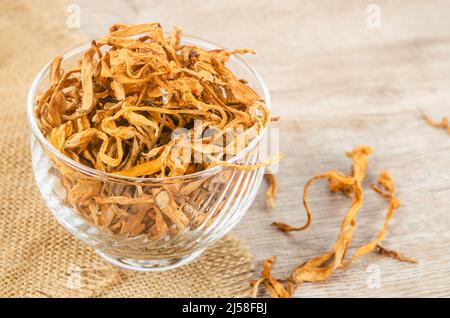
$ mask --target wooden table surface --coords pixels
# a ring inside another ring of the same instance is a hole
[[[266,211],[264,200],[265,184],[261,189],[255,202],[233,233],[244,241],[255,257],[255,270],[259,271],[262,261],[272,255],[279,256],[273,273],[285,278],[294,267],[308,259],[331,248],[338,232],[339,225],[349,203],[348,199],[329,193],[325,184],[316,185],[311,192],[311,204],[316,212],[312,227],[304,232],[287,235],[278,232],[269,225],[274,219],[300,225],[305,219],[300,194],[307,179],[313,175],[334,168],[349,172],[350,162],[343,153],[359,144],[370,144],[375,150],[370,159],[366,187],[366,201],[359,215],[357,233],[352,245],[362,244],[375,236],[383,221],[387,203],[368,188],[381,169],[388,169],[394,177],[402,204],[390,226],[384,245],[418,259],[418,265],[402,263],[373,254],[360,259],[348,270],[335,272],[328,281],[312,284],[306,283],[297,290],[296,297],[355,297],[450,296],[450,136],[445,131],[431,128],[420,117],[419,108],[437,119],[450,113],[450,2],[413,0],[377,1],[375,6],[368,7],[373,1],[295,1],[243,0],[221,1],[176,1],[112,0],[106,1],[70,0],[81,8],[81,31],[91,39],[103,35],[111,23],[159,21],[167,28],[176,25],[182,26],[185,32],[220,44],[227,48],[250,47],[257,52],[257,56],[250,56],[246,59],[264,78],[271,92],[274,114],[279,116],[280,148],[285,154],[278,173],[279,193],[276,210]],[[378,11],[381,17],[378,29],[371,19]]]

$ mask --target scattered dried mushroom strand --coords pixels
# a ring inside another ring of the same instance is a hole
[[[116,24],[111,26],[109,34],[92,43],[77,66],[65,72],[61,68],[62,58],[58,56],[53,61],[50,72],[50,87],[36,99],[35,113],[42,133],[60,152],[78,162],[101,171],[135,177],[160,177],[184,175],[203,170],[213,165],[225,165],[239,168],[243,167],[225,163],[225,157],[236,154],[245,148],[253,137],[257,136],[270,121],[270,112],[261,97],[242,80],[238,79],[225,65],[232,54],[253,53],[248,48],[229,51],[220,49],[208,51],[195,46],[181,44],[181,31],[178,27],[166,38],[159,23],[147,23],[138,25]],[[176,129],[185,129],[187,133],[171,138]],[[199,155],[205,159],[198,163],[192,159]],[[227,134],[232,128],[235,133],[231,138]],[[254,169],[262,165],[244,167],[246,169]],[[104,47],[108,48],[104,53],[100,50]],[[199,125],[194,125],[195,121],[200,121]],[[209,128],[209,134],[203,134]],[[181,149],[190,153],[181,153]]]
[[[437,122],[432,119],[423,112],[422,111],[422,116],[425,121],[431,126],[436,128],[440,128],[445,129],[449,134],[450,132],[450,126],[448,117],[443,116],[440,122]]]
[[[314,282],[326,280],[335,270],[340,268],[345,269],[358,258],[374,251],[382,255],[394,258],[400,261],[416,263],[415,260],[407,257],[398,252],[383,248],[379,244],[384,238],[389,222],[393,215],[394,210],[399,207],[401,201],[396,197],[394,182],[389,172],[383,171],[379,174],[378,185],[372,185],[372,189],[387,199],[389,204],[384,223],[376,238],[368,243],[359,247],[350,259],[345,259],[352,238],[357,228],[356,221],[357,214],[363,203],[363,190],[361,184],[364,178],[368,163],[367,157],[373,152],[369,146],[359,146],[346,154],[353,160],[352,175],[346,175],[338,171],[333,170],[311,177],[304,187],[303,200],[304,206],[307,213],[307,221],[303,226],[294,227],[284,223],[274,222],[273,225],[283,232],[300,231],[308,228],[311,223],[313,214],[308,204],[308,189],[318,179],[327,179],[330,192],[341,192],[348,196],[353,195],[352,202],[350,207],[341,224],[340,232],[334,246],[330,251],[311,259],[295,268],[287,280],[281,281],[273,277],[271,273],[276,257],[272,257],[263,263],[262,278],[252,282],[253,288],[253,296],[256,297],[259,285],[263,283],[273,297],[291,297],[297,286],[304,282]]]

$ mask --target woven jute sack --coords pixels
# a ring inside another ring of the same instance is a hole
[[[28,88],[34,76],[53,56],[85,41],[82,37],[61,26],[60,20],[65,20],[66,9],[63,1],[41,1],[2,1],[0,13],[0,76],[2,83],[0,87],[0,275],[0,296],[5,297],[240,297],[249,295],[249,283],[252,273],[251,255],[234,238],[227,236],[208,249],[199,259],[181,268],[159,273],[141,273],[121,270],[105,262],[89,247],[71,237],[54,219],[41,198],[33,178],[29,149],[29,132],[26,118],[25,101]]]

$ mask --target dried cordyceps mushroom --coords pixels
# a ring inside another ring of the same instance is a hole
[[[414,259],[406,256],[401,253],[398,251],[388,249],[383,247],[379,245],[377,245],[374,251],[378,254],[384,256],[396,259],[397,260],[403,262],[413,263],[417,263],[417,260]]]
[[[303,202],[307,215],[307,220],[305,224],[299,227],[293,227],[285,223],[275,222],[272,224],[280,230],[284,232],[297,231],[301,231],[309,227],[312,221],[312,212],[308,204],[308,190],[313,183],[320,179],[327,179],[330,191],[334,192],[338,192],[340,191],[347,195],[353,192],[354,194],[354,199],[351,207],[349,211],[349,216],[356,215],[362,204],[362,195],[361,182],[364,178],[368,162],[366,157],[371,154],[372,150],[370,147],[364,146],[355,148],[351,151],[347,152],[347,156],[353,160],[352,172],[352,176],[348,176],[338,171],[334,170],[320,174],[309,179],[305,185],[303,195]]]
[[[266,192],[266,204],[269,209],[273,209],[275,206],[275,201],[277,193],[277,181],[274,174],[268,173],[264,175],[264,176],[267,181],[268,185],[268,189]]]
[[[243,150],[270,122],[270,112],[261,97],[242,80],[238,79],[225,65],[232,54],[253,53],[247,49],[228,51],[222,49],[208,50],[181,43],[181,30],[177,27],[167,38],[158,22],[137,25],[117,24],[111,26],[109,34],[92,44],[77,65],[66,71],[61,68],[62,58],[58,56],[52,62],[50,72],[50,87],[38,96],[34,110],[41,132],[57,150],[77,162],[100,171],[130,177],[156,177],[161,178],[187,175],[218,165],[243,170],[260,168],[278,160],[279,156],[270,161],[246,165],[225,161]],[[200,208],[207,194],[224,187],[230,175],[225,171],[219,175],[195,181],[186,186],[174,184],[165,186],[130,186],[109,183],[83,175],[56,160],[62,184],[67,192],[66,201],[73,206],[89,221],[116,234],[140,235],[145,234],[153,240],[166,235],[176,235],[190,226],[198,226],[208,218]],[[210,223],[214,216],[209,216]]]
[[[340,232],[335,244],[331,250],[321,255],[315,257],[300,265],[293,271],[285,284],[272,277],[270,273],[274,258],[270,259],[268,263],[264,263],[263,267],[262,278],[253,285],[255,297],[259,284],[264,283],[274,297],[290,297],[293,293],[292,284],[297,287],[303,282],[314,282],[326,280],[336,269],[345,268],[358,258],[375,250],[382,255],[389,256],[404,261],[416,262],[404,256],[398,252],[385,250],[379,246],[380,241],[384,238],[389,221],[392,217],[393,211],[399,207],[400,203],[395,194],[395,186],[391,175],[386,171],[381,172],[378,181],[378,185],[372,185],[373,189],[389,200],[389,206],[383,226],[374,240],[358,248],[350,259],[345,259],[352,238],[356,230],[356,218],[363,201],[363,191],[361,184],[364,178],[368,164],[367,158],[373,150],[365,145],[354,149],[346,154],[353,160],[352,171],[350,176],[334,170],[320,174],[311,178],[304,187],[303,202],[309,219],[303,226],[293,227],[287,224],[276,222],[272,224],[284,232],[305,230],[311,223],[313,214],[308,204],[308,189],[317,179],[327,179],[330,191],[335,192],[340,191],[345,194],[353,196],[351,205],[341,224]]]
[[[443,117],[441,121],[442,122],[437,122],[432,119],[424,113],[422,111],[422,115],[425,121],[431,126],[437,128],[441,128],[447,130],[450,134],[450,126],[448,117]]]
[[[261,272],[261,278],[257,280],[252,282],[253,288],[253,295],[254,299],[257,295],[258,287],[262,282],[270,292],[273,298],[288,298],[292,296],[294,289],[292,283],[288,280],[283,283],[276,279],[272,277],[271,270],[272,272],[272,267],[277,257],[273,256],[263,262],[263,268]]]

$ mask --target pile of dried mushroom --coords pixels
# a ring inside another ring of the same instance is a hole
[[[189,175],[215,165],[230,166],[236,169],[255,169],[265,164],[261,163],[252,166],[228,163],[227,160],[243,150],[270,122],[270,113],[261,97],[242,80],[238,79],[225,65],[231,55],[252,52],[246,49],[227,51],[222,49],[208,50],[181,43],[181,31],[177,27],[167,38],[158,22],[136,25],[117,24],[110,27],[110,33],[98,41],[94,41],[79,63],[67,71],[61,68],[62,57],[56,57],[50,67],[50,87],[38,96],[34,111],[41,131],[56,149],[77,162],[100,171],[130,177],[156,177],[160,178]],[[208,191],[225,183],[224,177],[200,180],[188,185],[175,185],[171,188],[160,187],[120,186],[84,176],[70,168],[57,162],[62,183],[67,192],[66,201],[76,207],[84,217],[98,225],[120,234],[127,233],[134,235],[145,233],[151,238],[157,238],[166,234],[175,235],[189,226],[201,223],[204,217],[191,202],[201,201],[201,190]],[[195,200],[189,197],[195,191]]]
[[[257,135],[270,121],[269,111],[257,93],[236,77],[225,65],[231,54],[252,52],[246,49],[232,51],[218,50],[207,51],[198,47],[180,44],[181,31],[177,28],[166,38],[159,23],[137,25],[112,25],[108,35],[93,43],[84,55],[79,66],[64,72],[60,69],[61,57],[56,57],[52,63],[50,75],[51,85],[47,91],[39,96],[35,110],[42,132],[58,150],[74,160],[101,171],[136,177],[155,177],[178,176],[202,170],[213,164],[222,162],[224,156],[236,153],[247,145],[249,137]],[[171,138],[178,128],[188,132],[177,138]],[[191,159],[199,154],[205,159],[198,163]],[[192,153],[180,155],[179,149],[189,149]],[[233,138],[225,138],[227,131],[235,131]],[[102,47],[108,47],[105,52],[100,51]],[[203,134],[209,128],[210,134]],[[194,121],[199,121],[198,125],[194,126]]]

